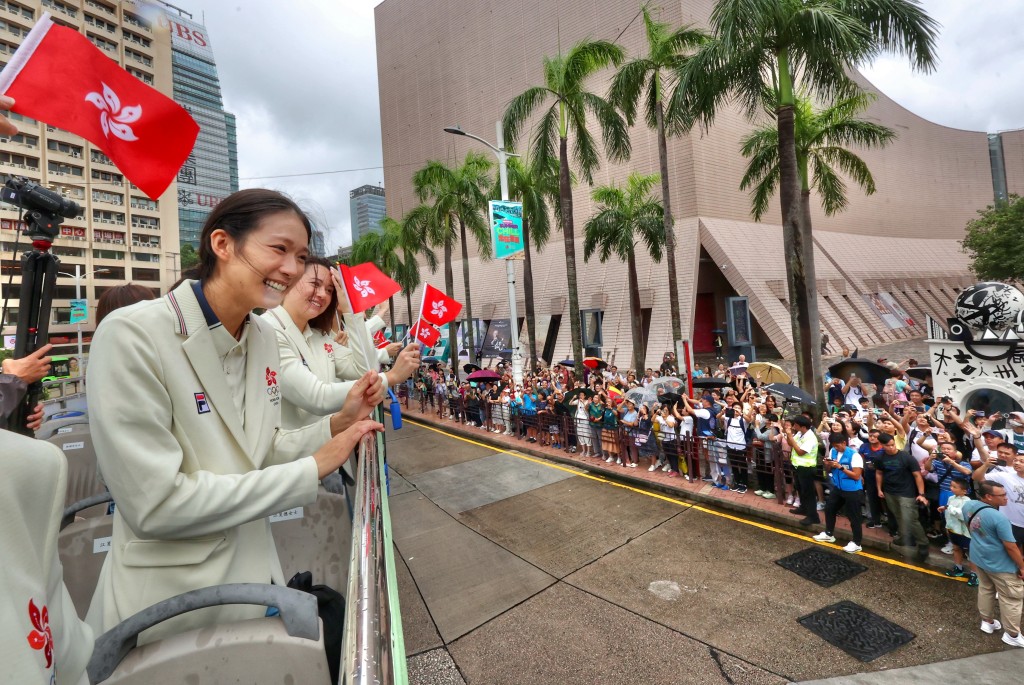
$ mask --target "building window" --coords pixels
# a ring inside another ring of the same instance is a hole
[[[594,310],[581,310],[581,316],[582,340],[586,356],[600,356],[600,349],[603,344],[602,328],[603,316],[603,310],[592,309]]]
[[[81,177],[84,175],[84,171],[82,167],[75,166],[68,164],[52,161],[48,161],[48,172],[61,176],[76,176]]]

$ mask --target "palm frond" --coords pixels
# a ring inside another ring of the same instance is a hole
[[[633,125],[635,121],[637,105],[643,92],[648,94],[649,90],[646,87],[652,75],[656,70],[656,65],[648,59],[643,58],[627,62],[616,73],[613,78],[608,97],[609,101],[619,108],[629,125]]]
[[[813,176],[812,189],[817,191],[820,196],[822,206],[827,216],[831,216],[847,207],[846,185],[832,167],[827,164],[822,155],[814,155],[810,160],[810,169]]]
[[[840,147],[825,147],[817,149],[816,154],[826,163],[837,167],[841,172],[852,180],[863,190],[866,195],[872,195],[877,191],[872,174],[864,161],[855,153]]]
[[[631,151],[631,141],[626,123],[618,112],[608,101],[593,93],[583,92],[580,97],[584,105],[596,118],[602,134],[605,150],[608,158],[614,161],[622,161],[629,158]]]
[[[593,184],[593,172],[599,167],[599,157],[594,139],[587,126],[586,114],[582,102],[566,102],[567,116],[572,134],[573,158],[585,181],[589,184]]]
[[[925,12],[918,0],[858,0],[845,3],[847,10],[856,16],[870,33],[878,50],[908,57],[915,68],[926,73],[933,71],[938,61],[936,49],[938,36],[941,25]]]
[[[759,221],[767,213],[770,203],[776,192],[780,178],[778,165],[774,165],[769,172],[760,178],[754,189],[752,200],[752,208],[751,213],[755,221]]]
[[[556,101],[543,115],[535,128],[531,145],[532,155],[534,162],[542,167],[557,166],[559,139],[559,106]]]
[[[622,47],[610,41],[602,40],[583,40],[574,45],[565,56],[561,94],[567,96],[582,90],[584,81],[594,73],[608,66],[618,66],[624,61],[625,52]]]
[[[506,107],[502,120],[503,135],[506,145],[511,148],[517,143],[523,127],[529,118],[551,93],[546,87],[531,87],[511,100]]]

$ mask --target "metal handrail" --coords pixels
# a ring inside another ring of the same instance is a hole
[[[342,682],[348,685],[407,685],[405,652],[397,590],[390,517],[388,508],[383,434],[365,436],[359,443],[355,499],[353,509],[352,545],[346,599],[346,615],[343,639]]]

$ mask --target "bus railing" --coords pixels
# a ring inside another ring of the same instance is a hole
[[[355,499],[353,509],[353,528],[342,658],[342,682],[348,685],[407,685],[406,659],[399,603],[387,491],[384,435],[366,436],[359,443]],[[378,411],[378,421],[384,415]]]

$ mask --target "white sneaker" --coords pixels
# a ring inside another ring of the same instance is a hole
[[[623,462],[622,462],[621,458],[617,458],[614,462],[618,465],[622,465]]]
[[[801,506],[801,502],[799,498],[795,498],[793,502],[793,507],[796,508],[800,508]]]
[[[762,496],[764,495],[764,491],[760,489],[758,489],[754,491],[757,496]]]
[[[665,472],[670,472],[671,470],[671,465],[666,463],[662,468],[662,471]]]
[[[1011,637],[1008,633],[1004,632],[1002,636],[1002,642],[1006,644],[1011,646],[1024,648],[1024,636],[1019,631],[1017,637]]]
[[[657,468],[657,466],[652,464],[649,468],[648,471],[650,472],[654,472]]]
[[[826,508],[824,502],[817,502],[816,507],[817,511],[822,511]]]
[[[609,458],[605,459],[606,463],[611,463],[615,460],[611,457],[607,457]]]
[[[627,465],[631,468],[635,468],[637,467],[637,463],[630,463]]]
[[[820,542],[826,542],[833,543],[837,540],[835,537],[827,532],[824,531],[814,536],[813,535],[813,539]]]
[[[952,555],[954,547],[952,542],[947,542],[946,545],[941,548],[941,553],[948,555]]]
[[[980,629],[984,632],[988,634],[993,634],[997,631],[1003,629],[1001,624],[998,620],[994,620],[990,623],[987,623],[983,620],[980,625]]]
[[[862,551],[862,546],[858,545],[851,540],[843,549],[843,551],[852,554],[858,553]]]
[[[794,499],[792,494],[790,494],[786,496],[785,500],[785,504],[788,505],[793,505],[794,503]]]

